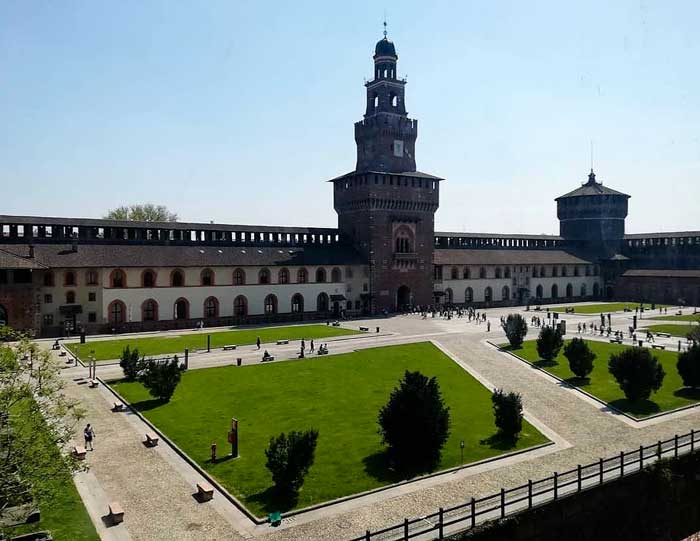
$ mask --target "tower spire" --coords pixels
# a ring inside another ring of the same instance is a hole
[[[384,29],[383,31],[383,35],[386,40],[387,36],[387,27],[386,14],[385,12],[383,24]]]

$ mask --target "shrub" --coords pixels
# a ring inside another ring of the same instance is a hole
[[[568,360],[571,371],[579,378],[586,378],[593,371],[593,362],[597,355],[591,350],[586,341],[580,338],[573,338],[564,348],[564,355]]]
[[[683,381],[684,386],[693,388],[694,389],[700,386],[700,345],[694,344],[687,350],[678,355],[677,370]]]
[[[449,407],[445,406],[436,377],[429,378],[419,372],[406,371],[398,386],[393,389],[387,403],[380,411],[378,416],[379,430],[383,443],[388,446],[389,454],[400,466],[433,466],[439,459],[441,451],[449,435],[450,417]]]
[[[265,453],[267,459],[266,466],[271,473],[276,488],[282,495],[291,496],[296,494],[303,484],[305,477],[314,461],[314,456],[319,432],[313,429],[302,432],[293,431],[288,434],[282,433],[276,437],[272,437]]]
[[[502,389],[498,389],[491,395],[495,418],[495,423],[502,435],[509,437],[515,437],[521,432],[523,415],[522,400],[521,395],[515,392],[505,393]]]
[[[546,326],[541,329],[541,330],[536,343],[538,354],[541,360],[551,361],[557,357],[563,345],[563,340],[562,335],[558,328]]]
[[[524,317],[519,314],[509,314],[502,324],[502,328],[503,328],[511,346],[516,348],[521,346],[528,331],[528,326]]]
[[[161,361],[147,360],[143,362],[143,368],[139,374],[139,380],[148,390],[152,397],[158,398],[166,402],[170,400],[176,388],[180,381],[182,371],[176,358],[168,361]]]
[[[123,351],[119,362],[120,366],[123,370],[126,380],[133,381],[138,378],[140,371],[144,368],[145,360],[139,359],[139,352],[137,348],[132,351],[128,345]]]
[[[656,391],[661,387],[665,373],[657,358],[651,354],[648,349],[636,347],[626,349],[619,353],[611,355],[609,362],[609,370],[629,400],[635,401],[648,399],[652,391]]]

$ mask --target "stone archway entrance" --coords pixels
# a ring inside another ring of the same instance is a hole
[[[411,297],[411,291],[409,287],[405,285],[401,285],[397,290],[396,305],[396,310],[403,310],[410,306],[412,301]]]
[[[183,299],[179,299],[175,304],[175,320],[181,320],[188,319],[188,306],[187,301]]]

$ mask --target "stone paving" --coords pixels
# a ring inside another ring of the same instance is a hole
[[[150,450],[141,443],[146,426],[133,414],[110,412],[111,396],[106,388],[90,389],[72,380],[87,373],[87,368],[66,368],[63,372],[69,383],[67,393],[82,400],[89,412],[88,419],[97,429],[96,451],[88,453],[89,473],[79,475],[76,482],[104,539],[179,539],[344,540],[402,521],[404,517],[415,518],[464,501],[561,471],[646,444],[700,428],[700,407],[641,423],[630,421],[526,364],[493,348],[486,340],[498,343],[506,340],[498,325],[500,316],[516,311],[512,308],[488,310],[491,332],[487,333],[485,324],[477,325],[462,319],[422,319],[416,315],[352,322],[352,327],[381,325],[382,335],[364,335],[354,340],[328,339],[331,354],[369,347],[431,339],[471,372],[493,385],[522,393],[527,417],[536,420],[557,446],[411,483],[285,519],[281,527],[257,526],[220,495],[202,505],[192,497],[199,474],[164,444]],[[124,524],[106,529],[99,513],[106,514],[105,501],[120,500],[125,510]],[[192,357],[190,369],[232,363],[231,354],[210,353]],[[577,322],[600,323],[599,315],[559,315],[568,322],[569,335],[576,334]],[[613,314],[613,327],[625,331],[632,320],[628,313]],[[268,347],[271,353],[292,359],[298,345]],[[97,367],[99,378],[119,377],[122,371],[116,366]],[[260,353],[253,348],[234,354],[248,363],[259,362]],[[529,337],[536,336],[537,330],[531,329]]]

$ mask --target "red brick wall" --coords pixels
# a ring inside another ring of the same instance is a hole
[[[671,304],[679,304],[679,299],[683,299],[683,304],[691,306],[700,306],[700,279],[696,278],[664,277],[654,277],[622,276],[614,283],[614,297],[620,300],[649,302]]]
[[[39,331],[36,319],[36,301],[34,297],[34,287],[30,284],[23,284],[21,285],[4,285],[0,286],[0,303],[7,312],[9,326],[17,330],[30,330]]]

